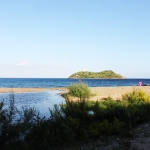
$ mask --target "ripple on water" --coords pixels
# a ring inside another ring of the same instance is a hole
[[[13,95],[15,100],[15,104],[19,111],[23,107],[33,107],[39,110],[41,116],[44,116],[49,117],[50,113],[49,112],[49,108],[52,109],[55,104],[61,104],[65,102],[65,99],[61,96],[59,95],[59,91],[45,91],[41,92],[32,92],[18,93],[14,93]],[[9,104],[10,97],[12,96],[12,93],[1,93],[0,96],[0,101],[4,101],[5,107],[6,108],[8,108]]]

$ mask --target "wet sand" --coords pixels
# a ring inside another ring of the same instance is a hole
[[[93,93],[97,96],[95,96],[90,99],[95,100],[100,100],[104,98],[107,98],[109,96],[116,100],[118,99],[119,101],[122,97],[122,93],[123,94],[127,92],[132,92],[133,89],[141,89],[145,91],[149,96],[150,94],[150,86],[124,86],[126,87],[122,86],[124,87],[90,87],[92,93]],[[54,90],[59,90],[61,94],[62,93],[69,91],[66,89],[68,88],[0,88],[0,93],[13,92],[38,92]]]

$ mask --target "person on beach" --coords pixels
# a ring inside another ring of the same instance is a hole
[[[142,82],[141,81],[137,84],[140,86],[142,86]]]

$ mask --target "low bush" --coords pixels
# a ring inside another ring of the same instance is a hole
[[[135,89],[131,92],[129,92],[122,95],[122,99],[125,101],[127,101],[131,104],[133,103],[136,104],[134,103],[138,104],[138,103],[146,101],[147,96],[145,92],[143,90]]]
[[[84,82],[80,82],[78,83],[74,83],[69,86],[68,87],[68,91],[69,89],[68,95],[71,96],[79,98],[81,100],[85,100],[89,99],[92,95],[90,90],[87,84],[83,83]]]

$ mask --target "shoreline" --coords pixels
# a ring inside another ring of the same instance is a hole
[[[129,92],[132,92],[133,89],[139,89],[144,90],[146,94],[150,95],[150,86],[120,86],[116,87],[88,87],[90,88],[92,93],[96,95],[90,99],[93,100],[99,100],[107,98],[109,96],[111,97],[115,100],[121,100],[122,98],[122,94]],[[0,88],[0,93],[5,93],[22,92],[37,92],[48,91],[52,91],[56,90],[60,91],[60,94],[65,93],[69,90],[65,87],[60,87],[62,88]]]

